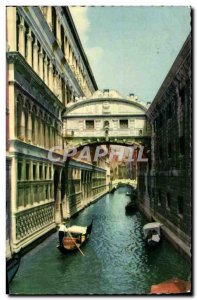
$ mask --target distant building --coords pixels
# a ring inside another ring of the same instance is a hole
[[[191,236],[191,210],[192,188],[192,167],[191,163],[192,155],[192,114],[191,91],[191,36],[189,36],[183,46],[152,103],[147,111],[147,115],[152,127],[151,148],[151,156],[148,164],[143,163],[139,164],[138,191],[140,207],[149,217],[159,221],[164,224],[164,231],[177,247],[190,256]]]

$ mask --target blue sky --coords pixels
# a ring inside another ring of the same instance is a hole
[[[122,95],[135,94],[143,101],[152,101],[188,35],[190,31],[190,9],[187,7],[72,7],[71,10],[78,32],[87,55],[99,88],[100,89],[108,88],[118,90]]]

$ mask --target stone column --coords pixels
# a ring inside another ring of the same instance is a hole
[[[48,63],[47,56],[45,53],[44,62],[44,81],[47,86],[49,85],[48,78]]]
[[[53,92],[56,96],[57,94],[57,77],[56,79],[57,75],[55,70],[55,73],[53,75]]]
[[[27,138],[28,142],[32,142],[32,122],[31,115],[32,114],[28,113],[28,123]]]
[[[46,124],[46,129],[45,133],[46,141],[46,147],[48,150],[49,146],[49,126],[50,125]]]
[[[36,73],[38,73],[38,51],[37,38],[35,38],[35,41],[33,47],[33,68]]]
[[[70,66],[72,66],[73,62],[73,55],[71,45],[70,47],[69,60]]]
[[[20,128],[20,136],[19,134],[20,138],[25,139],[25,114],[23,108],[21,112]]]
[[[45,135],[46,133],[45,132],[46,130],[44,121],[42,121],[42,127],[43,137],[43,141],[42,145],[43,143],[43,148],[47,147],[45,145]]]
[[[20,53],[25,57],[25,33],[24,18],[22,17],[20,18],[19,31],[19,35],[18,48]]]
[[[16,40],[17,34],[17,24],[16,20],[17,16],[16,11],[16,7],[12,6],[8,7],[6,7],[6,11],[7,27],[7,39],[8,47],[9,51],[17,51],[17,38]]]
[[[69,57],[69,45],[68,38],[65,38],[65,48],[66,58],[68,61]]]
[[[46,16],[47,22],[50,28],[52,28],[52,7],[50,6],[47,7],[47,12]]]
[[[43,147],[44,147],[44,142],[43,129],[43,123],[41,119],[40,121],[40,146]]]
[[[58,79],[58,89],[59,97],[58,97],[61,102],[62,102],[62,83],[61,76],[59,76]]]
[[[51,133],[51,127],[48,123],[47,129],[47,133],[46,137],[47,141],[47,148],[51,148],[51,146],[52,146],[50,137]]]
[[[60,42],[61,40],[61,36],[60,29],[61,31],[60,26],[60,19],[58,15],[57,14],[56,23],[57,32],[56,30],[57,34],[57,41],[59,45],[60,46],[61,46],[61,42]]]
[[[30,66],[32,66],[32,42],[31,29],[29,28],[27,36],[27,53],[26,51],[27,57],[27,61]]]
[[[57,72],[56,74],[56,78],[55,76],[56,84],[55,82],[56,89],[56,93],[55,94],[59,99],[59,76]]]
[[[51,61],[50,60],[49,67],[49,87],[53,92],[53,66]]]
[[[33,205],[33,186],[34,185],[30,184],[30,205]],[[33,163],[34,162],[30,161],[30,181],[33,181]]]
[[[43,80],[43,52],[42,47],[40,47],[39,58],[39,75],[42,80]]]
[[[38,144],[38,127],[37,116],[35,116],[34,123],[34,143],[37,144]]]

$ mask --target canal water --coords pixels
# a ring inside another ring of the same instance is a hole
[[[177,252],[167,240],[163,240],[161,246],[151,251],[146,248],[142,239],[142,227],[147,221],[143,215],[139,212],[129,216],[125,215],[125,206],[129,200],[126,194],[128,188],[124,187],[119,189],[113,194],[108,194],[95,203],[84,210],[76,217],[71,220],[69,224],[85,225],[89,224],[94,219],[92,232],[90,240],[81,248],[85,255],[83,257],[79,251],[68,255],[62,254],[56,249],[57,239],[57,233],[53,234],[45,241],[23,257],[19,270],[12,282],[10,286],[10,294],[108,294],[144,294],[149,293],[151,285],[176,277],[187,280],[190,274],[190,267],[188,261]]]

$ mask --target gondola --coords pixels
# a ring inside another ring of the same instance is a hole
[[[67,227],[63,224],[60,225],[59,232],[59,243],[57,246],[57,247],[61,253],[67,253],[78,249],[81,253],[80,248],[89,238],[92,230],[92,228],[93,220],[90,225],[86,227],[74,225],[70,227]]]
[[[113,187],[110,191],[111,194],[115,194],[113,193],[115,192],[117,188],[115,187]]]
[[[131,198],[131,193],[127,192],[126,195],[126,196],[130,196]]]
[[[153,222],[151,223],[147,223],[143,228],[143,233],[146,244],[149,248],[153,248],[158,245],[160,244],[161,240],[161,228],[162,224],[158,222]]]
[[[134,213],[137,209],[137,207],[135,201],[130,201],[130,203],[129,201],[125,207],[125,208],[126,213],[130,214],[128,213]]]

